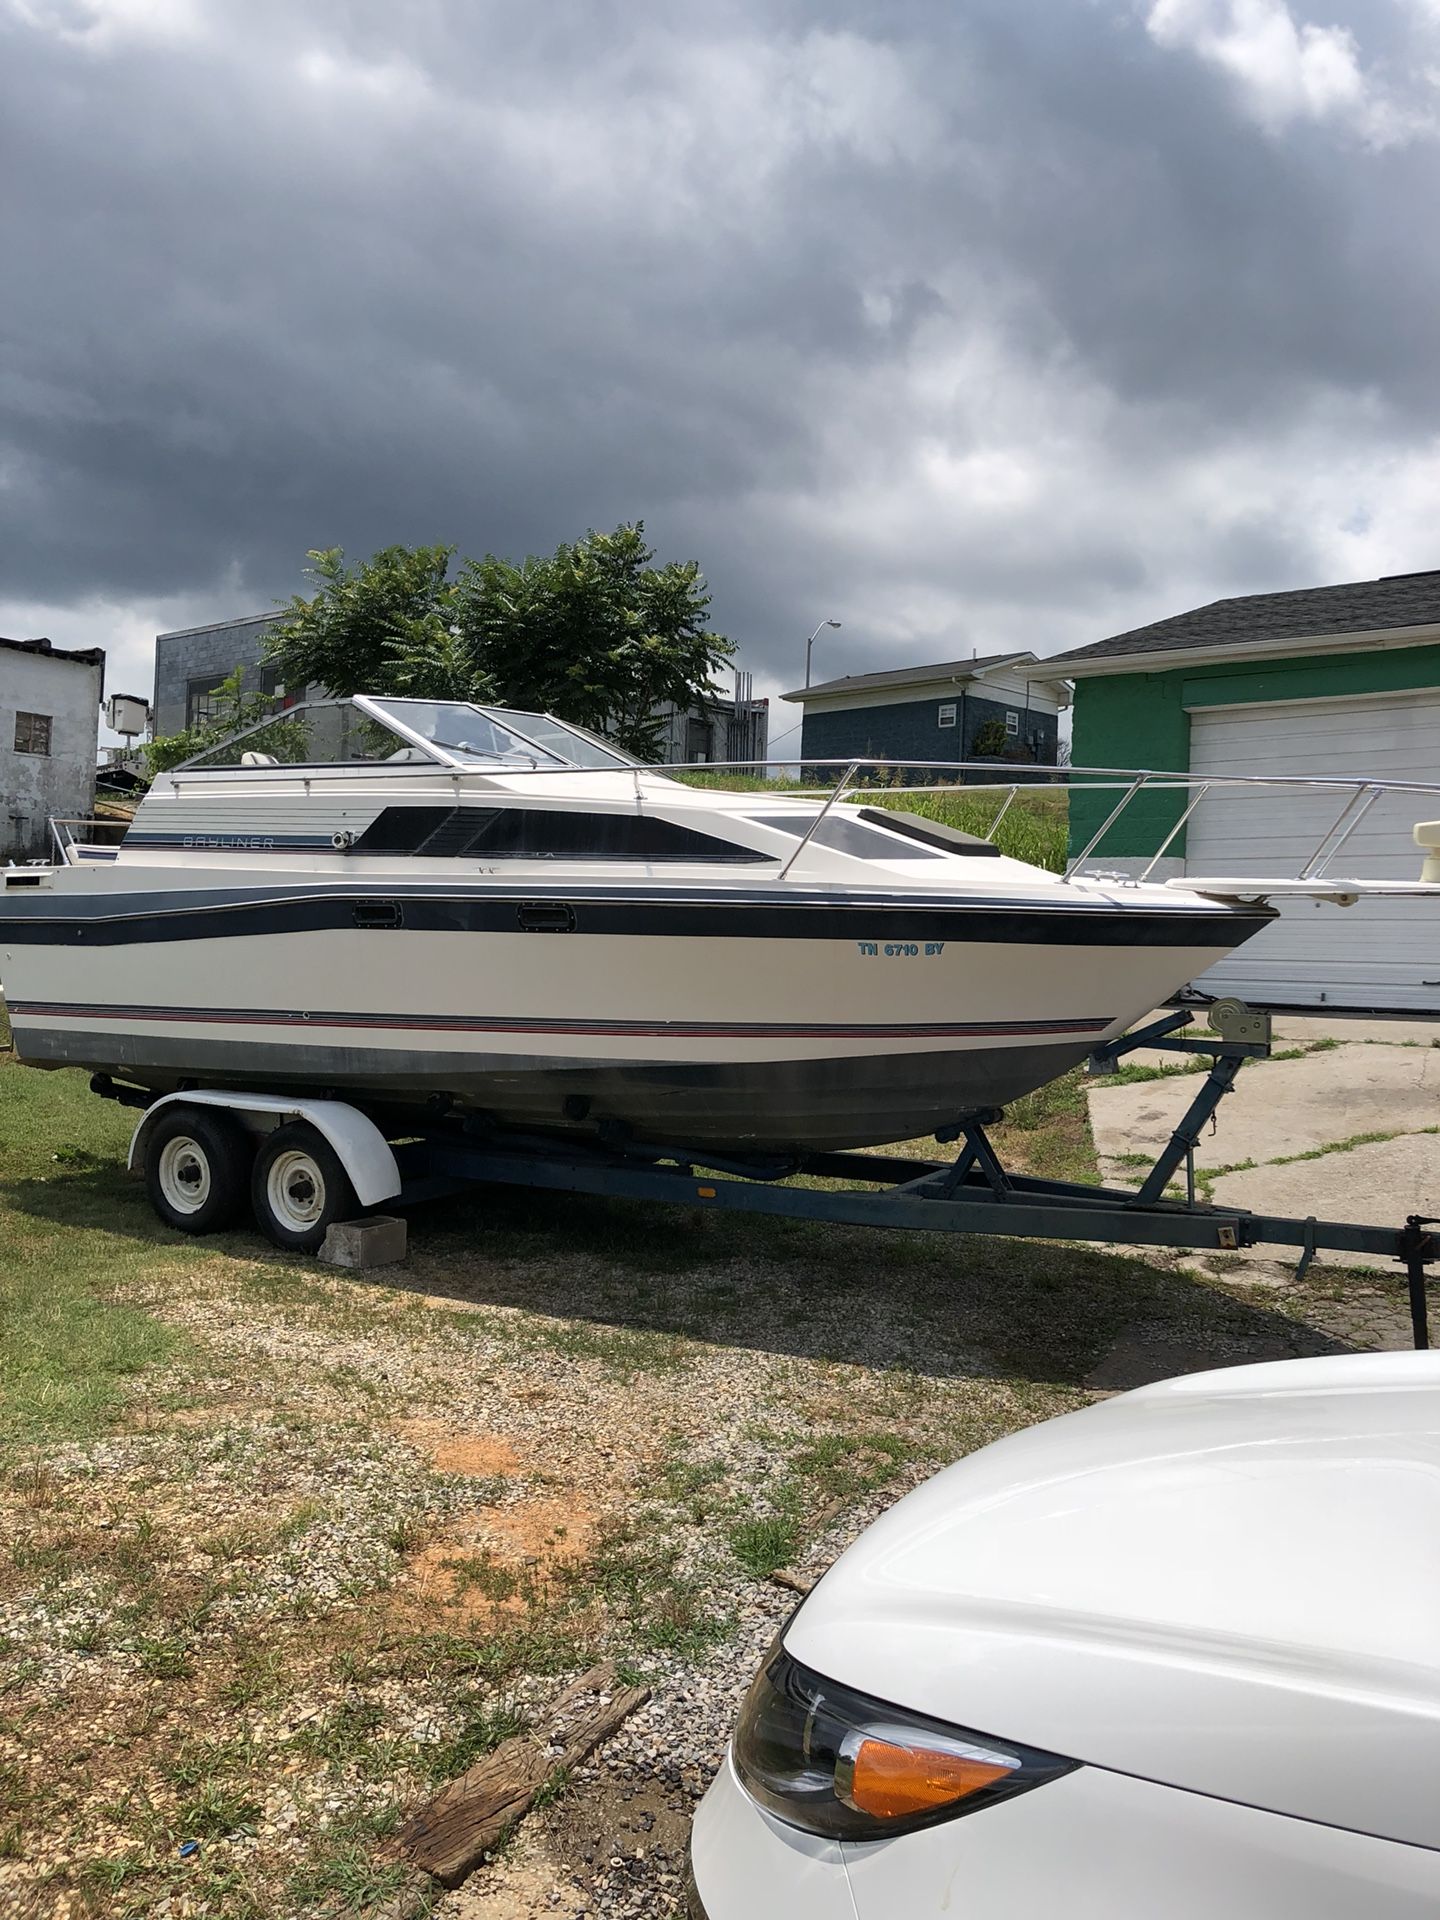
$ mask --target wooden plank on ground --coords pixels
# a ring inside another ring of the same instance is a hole
[[[506,1740],[408,1818],[396,1837],[402,1853],[418,1868],[447,1888],[456,1886],[522,1817],[555,1774],[578,1765],[650,1696],[647,1688],[620,1686],[613,1663],[606,1662],[590,1670],[563,1692],[534,1731]]]

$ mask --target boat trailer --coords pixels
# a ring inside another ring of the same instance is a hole
[[[1412,1214],[1399,1229],[1310,1217],[1301,1219],[1216,1206],[1196,1198],[1195,1148],[1246,1061],[1269,1057],[1270,1017],[1230,999],[1208,1009],[1214,1037],[1186,1033],[1193,1011],[1173,1010],[1094,1050],[1090,1071],[1107,1073],[1138,1048],[1210,1058],[1210,1068],[1165,1146],[1135,1190],[1052,1180],[1005,1170],[986,1129],[1004,1117],[995,1109],[965,1113],[935,1138],[958,1147],[953,1160],[912,1159],[869,1150],[757,1157],[638,1142],[604,1126],[589,1140],[508,1131],[483,1114],[457,1114],[436,1103],[400,1130],[394,1116],[353,1106],[337,1091],[318,1101],[190,1088],[156,1102],[97,1075],[94,1091],[148,1109],[132,1143],[131,1166],[143,1164],[146,1128],[161,1108],[189,1102],[228,1109],[255,1128],[295,1119],[318,1127],[335,1150],[365,1207],[389,1201],[405,1206],[493,1184],[879,1228],[1221,1251],[1271,1246],[1298,1249],[1297,1278],[1320,1250],[1392,1258],[1405,1269],[1414,1346],[1428,1348],[1427,1267],[1440,1257],[1440,1221]]]

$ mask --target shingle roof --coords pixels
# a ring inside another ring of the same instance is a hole
[[[33,653],[61,660],[83,664],[103,666],[106,658],[105,651],[99,648],[70,650],[55,647],[48,638],[20,640],[0,636],[0,647],[16,651]]]
[[[1219,648],[1440,624],[1440,570],[1323,587],[1226,599],[1053,657],[1053,663],[1062,667],[1094,659],[1208,647]]]
[[[808,697],[824,694],[847,693],[930,681],[949,682],[966,679],[984,670],[1015,661],[1029,661],[1035,657],[1028,651],[1015,651],[989,656],[968,657],[960,660],[837,678],[782,694],[783,699],[801,701]]]

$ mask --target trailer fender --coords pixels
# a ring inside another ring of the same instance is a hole
[[[362,1205],[371,1206],[400,1195],[402,1183],[394,1153],[381,1131],[363,1112],[345,1102],[320,1099],[297,1099],[240,1092],[199,1089],[165,1095],[147,1109],[132,1137],[127,1164],[131,1171],[144,1170],[147,1133],[158,1115],[175,1104],[212,1106],[234,1113],[252,1132],[263,1133],[287,1121],[302,1120],[317,1128],[339,1157]]]

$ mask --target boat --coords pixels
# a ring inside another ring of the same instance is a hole
[[[462,1115],[480,1125],[730,1152],[818,1153],[946,1133],[1053,1080],[1265,927],[1275,914],[1256,889],[1217,895],[1125,877],[1046,871],[919,814],[876,805],[848,787],[781,793],[689,784],[556,717],[464,703],[357,696],[297,705],[155,779],[111,858],[68,838],[55,865],[0,873],[0,970],[19,1057],[34,1068],[83,1068],[140,1101],[199,1086],[345,1099],[384,1116],[392,1133],[411,1109]]]

